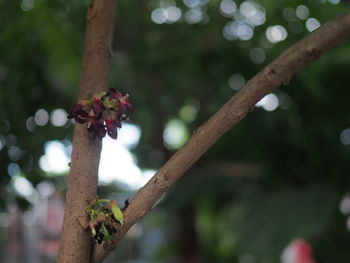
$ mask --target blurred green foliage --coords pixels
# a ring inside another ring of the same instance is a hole
[[[243,255],[252,255],[256,262],[278,262],[282,250],[293,238],[304,237],[314,246],[317,262],[346,262],[350,257],[348,251],[350,237],[346,229],[346,217],[339,212],[339,202],[350,186],[349,171],[350,138],[340,136],[350,125],[349,82],[350,47],[348,41],[300,71],[284,86],[274,93],[279,98],[280,106],[272,112],[257,108],[219,140],[169,193],[155,213],[170,212],[163,221],[166,226],[167,219],[174,223],[174,227],[167,228],[169,242],[159,249],[151,262],[164,262],[177,256],[176,244],[169,239],[178,236],[176,225],[186,224],[179,214],[182,209],[190,206],[195,212],[194,224],[197,231],[200,262],[242,262]],[[301,1],[289,0],[274,1],[264,0],[251,2],[266,14],[266,22],[253,28],[254,35],[249,40],[227,40],[222,32],[228,23],[243,17],[223,16],[220,12],[221,0],[204,1],[154,0],[149,1],[118,1],[114,47],[115,55],[111,61],[110,86],[129,93],[137,110],[131,121],[142,129],[141,141],[134,151],[141,167],[158,169],[175,151],[166,146],[163,139],[163,132],[169,120],[176,119],[182,122],[189,134],[220,108],[236,91],[228,81],[233,74],[240,74],[247,81],[288,47],[308,34],[304,20],[295,16],[296,7],[306,5],[309,15],[323,24],[347,9],[348,4],[345,0],[337,4],[320,0]],[[58,108],[68,109],[76,100],[79,78],[87,2],[59,0],[45,1],[24,0],[4,1],[0,2],[0,131],[0,164],[1,184],[0,199],[3,204],[9,194],[8,185],[11,179],[7,169],[12,162],[19,166],[22,174],[34,184],[48,177],[39,167],[39,158],[43,155],[45,143],[50,140],[70,140],[72,136],[71,122],[59,128],[49,124],[28,129],[28,123],[39,109],[44,109],[49,113]],[[177,22],[154,23],[151,18],[157,8],[164,10],[175,5],[181,10],[182,17]],[[284,41],[272,44],[266,37],[266,30],[272,25],[283,25],[288,35]],[[189,11],[196,9],[203,18],[193,24]],[[265,55],[265,59],[255,60],[252,51],[256,48]],[[185,105],[195,111],[194,118],[186,116]],[[21,151],[12,158],[9,150],[15,146]],[[245,164],[238,168],[221,164]],[[63,180],[50,178],[61,185]],[[244,2],[235,0],[237,8]]]

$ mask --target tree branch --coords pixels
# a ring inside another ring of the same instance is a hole
[[[70,172],[68,176],[68,186],[66,198],[64,222],[61,237],[58,263],[84,263],[89,262],[91,251],[91,242],[90,233],[79,224],[88,220],[85,210],[88,200],[95,198],[97,193],[97,174],[100,156],[101,146],[101,139],[92,140],[91,132],[89,133],[84,125],[76,125],[74,133],[72,159]],[[108,67],[112,40],[115,9],[115,0],[93,0],[90,5],[87,17],[87,23],[80,84],[79,100],[83,99],[107,89],[107,83]]]
[[[324,53],[343,41],[350,36],[350,12],[348,11],[320,28],[298,43],[288,49],[270,64],[262,70],[253,78],[215,114],[204,124],[195,131],[186,145],[173,155],[171,159],[152,177],[146,185],[139,190],[132,200],[125,212],[126,224],[119,228],[113,240],[113,245],[106,249],[101,246],[96,246],[93,252],[92,263],[100,263],[115,247],[134,223],[145,215],[174,182],[182,176],[215,142],[219,138],[231,127],[245,117],[259,100],[272,91],[285,81],[290,79],[294,73],[309,63],[317,59]]]

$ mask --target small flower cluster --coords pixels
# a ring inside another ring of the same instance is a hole
[[[94,138],[103,138],[107,133],[112,139],[117,139],[117,128],[121,128],[121,122],[129,117],[126,114],[128,110],[134,111],[132,104],[129,101],[129,94],[124,95],[120,92],[110,88],[109,91],[100,93],[89,100],[83,100],[78,103],[73,105],[67,118],[74,119],[79,123],[87,123],[87,130],[93,133]]]
[[[116,233],[118,225],[124,225],[125,221],[123,214],[115,200],[97,199],[93,199],[90,203],[85,209],[89,216],[90,221],[89,222],[89,227],[93,238],[96,242],[100,244],[104,241],[107,242],[111,241],[112,235]],[[108,203],[105,206],[104,203]]]

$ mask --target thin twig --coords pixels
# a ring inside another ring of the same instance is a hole
[[[174,182],[182,176],[227,130],[246,116],[247,114],[261,98],[275,89],[282,83],[290,79],[295,72],[299,70],[307,64],[319,58],[321,55],[346,39],[350,37],[350,12],[348,11],[331,21],[312,33],[301,41],[288,49],[276,59],[262,70],[253,78],[215,114],[204,124],[195,131],[186,145],[173,155],[171,159],[151,178],[145,186],[140,189],[131,201],[125,212],[126,224],[119,228],[117,233],[114,237],[113,244],[110,248],[106,249],[101,246],[95,246],[91,263],[100,263],[115,247],[134,223],[145,215]]]

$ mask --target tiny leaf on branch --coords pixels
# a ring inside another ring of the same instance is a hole
[[[87,130],[93,133],[93,138],[102,138],[107,134],[113,139],[117,139],[118,133],[116,128],[121,128],[121,122],[128,119],[127,111],[130,110],[134,113],[134,108],[130,102],[128,94],[123,95],[122,93],[111,88],[108,92],[102,92],[94,96],[90,99],[78,101],[80,102],[73,105],[67,118],[73,119],[80,124],[87,123]]]
[[[89,226],[93,239],[100,244],[104,241],[108,243],[111,239],[112,235],[116,233],[118,225],[122,225],[125,221],[124,216],[116,201],[115,200],[101,199],[93,199],[85,209],[89,216]]]
[[[111,200],[108,204],[113,215],[116,220],[122,225],[125,223],[125,219],[123,214],[116,201],[115,200]]]

